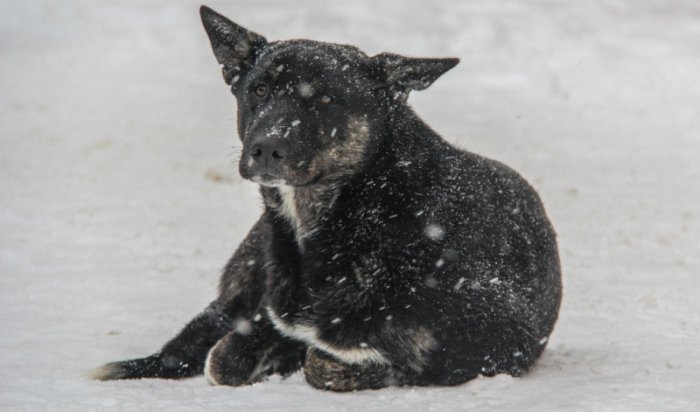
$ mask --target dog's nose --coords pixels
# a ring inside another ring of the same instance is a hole
[[[257,142],[251,146],[250,154],[253,159],[258,162],[270,164],[277,162],[287,156],[287,144],[285,140],[274,138],[267,138]]]

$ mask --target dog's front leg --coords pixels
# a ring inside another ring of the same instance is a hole
[[[210,384],[236,386],[255,383],[272,374],[276,373],[286,376],[300,369],[304,361],[306,349],[304,344],[281,336],[272,326],[267,318],[263,317],[252,322],[243,330],[233,330],[215,344],[207,356],[204,372]]]
[[[90,378],[101,380],[152,378],[177,379],[202,374],[205,353],[221,336],[234,327],[233,320],[226,314],[219,302],[214,301],[207,308],[187,324],[179,334],[172,339],[158,352],[147,357],[114,362],[106,364],[90,372]]]
[[[206,355],[212,346],[229,332],[235,328],[236,324],[254,318],[265,290],[263,269],[264,263],[263,248],[267,230],[264,216],[256,223],[227,264],[221,279],[218,298],[193,319],[173,338],[164,345],[160,351],[147,357],[109,363],[90,372],[90,378],[101,380],[153,378],[178,379],[198,375],[203,372]]]

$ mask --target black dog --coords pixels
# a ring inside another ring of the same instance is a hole
[[[156,354],[145,358],[108,364],[95,371],[96,379],[179,378],[205,373],[212,384],[247,385],[274,373],[287,375],[303,367],[308,383],[317,388],[344,391],[398,385],[453,385],[484,375],[506,373],[516,376],[527,370],[541,354],[556,321],[561,297],[561,278],[555,235],[536,192],[517,173],[502,164],[454,148],[421,121],[405,102],[410,91],[424,89],[459,62],[455,59],[408,58],[390,53],[369,57],[355,47],[302,40],[271,42],[205,7],[200,8],[203,22],[226,81],[238,101],[238,132],[243,143],[240,174],[260,185],[265,211],[227,265],[221,280],[219,297]]]

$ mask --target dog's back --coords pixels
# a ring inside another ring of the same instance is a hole
[[[461,382],[480,374],[508,373],[518,375],[530,367],[543,350],[557,317],[561,291],[559,265],[554,234],[536,193],[518,174],[500,163],[455,149],[432,131],[406,107],[394,113],[389,134],[364,173],[355,176],[336,201],[333,214],[307,243],[306,261],[324,263],[318,272],[307,270],[310,293],[318,297],[314,307],[318,325],[327,325],[319,334],[342,334],[342,330],[362,330],[370,322],[377,331],[374,346],[382,347],[392,363],[405,365],[419,372],[407,381],[413,384],[451,384]],[[351,334],[335,343],[340,346],[351,346],[356,337]],[[346,276],[350,266],[355,276]]]

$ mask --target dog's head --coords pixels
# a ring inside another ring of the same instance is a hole
[[[456,58],[440,59],[412,58],[386,53],[370,57],[355,47],[304,40],[269,42],[262,36],[238,25],[203,5],[200,14],[217,60],[222,65],[225,82],[229,85],[238,102],[238,132],[243,144],[239,168],[241,176],[263,185],[307,186],[325,182],[350,174],[362,166],[377,143],[377,136],[383,135],[388,112],[396,105],[405,101],[410,91],[424,89],[459,62]]]

